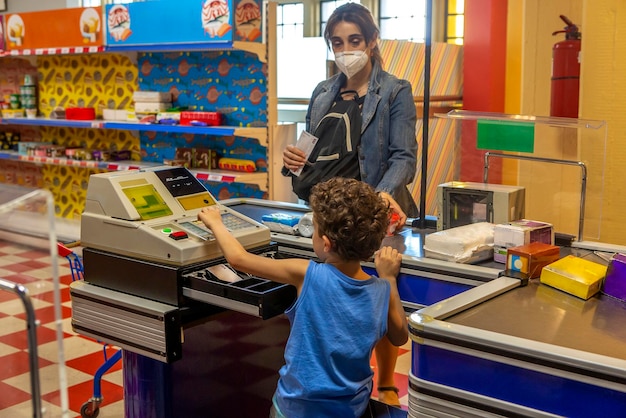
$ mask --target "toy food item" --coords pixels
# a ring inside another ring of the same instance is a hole
[[[252,161],[247,160],[232,158],[220,158],[218,164],[220,169],[227,170],[247,172],[252,172],[256,171],[256,164]]]

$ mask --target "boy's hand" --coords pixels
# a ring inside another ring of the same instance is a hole
[[[387,279],[396,278],[399,273],[401,264],[402,256],[397,250],[389,246],[385,246],[376,252],[374,262],[375,260],[375,266],[379,277]]]
[[[213,226],[219,223],[222,223],[222,219],[220,211],[217,206],[212,206],[208,207],[205,207],[201,209],[197,216],[198,220],[202,221],[210,230]]]

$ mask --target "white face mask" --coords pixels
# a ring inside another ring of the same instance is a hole
[[[335,54],[335,60],[336,64],[340,70],[342,72],[347,76],[345,77],[351,78],[365,67],[369,59],[369,55],[364,52],[366,51],[351,51],[349,52],[339,52]]]

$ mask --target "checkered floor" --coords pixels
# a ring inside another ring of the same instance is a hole
[[[22,285],[28,290],[39,325],[37,329],[40,386],[42,405],[45,411],[44,417],[60,417],[62,413],[59,380],[59,360],[55,314],[51,261],[49,254],[46,250],[39,247],[0,240],[0,278]],[[0,417],[16,418],[33,416],[30,383],[30,375],[25,313],[21,300],[13,293],[0,290],[0,363],[4,365],[0,369]],[[68,287],[72,279],[68,261],[63,257],[59,257],[59,269],[62,309],[63,350],[65,360],[70,412],[70,417],[80,417],[81,406],[94,395],[93,376],[104,361],[104,353],[102,344],[73,332],[71,328],[71,305]],[[101,383],[103,399],[98,417],[124,417],[121,362],[117,362],[104,376]],[[401,403],[406,411],[408,402],[407,388],[408,382],[407,374],[410,367],[410,342],[401,349],[396,369],[396,383],[400,390]],[[117,348],[107,348],[107,355],[113,354]],[[376,373],[376,365],[374,359],[372,365]],[[375,389],[373,395],[378,396]]]

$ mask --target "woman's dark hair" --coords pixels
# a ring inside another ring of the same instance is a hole
[[[370,185],[354,179],[334,178],[317,184],[312,188],[310,203],[316,225],[315,233],[321,236],[326,235],[332,243],[333,249],[343,260],[354,260],[367,261],[379,249],[388,227],[390,211],[388,203],[380,197]]]
[[[355,24],[361,31],[367,45],[373,40],[378,40],[380,32],[377,24],[368,8],[357,3],[347,3],[335,9],[328,20],[324,32],[324,38],[330,50],[332,49],[330,40],[337,24],[343,21]],[[378,62],[382,67],[383,61],[377,42],[372,51],[372,60]]]

